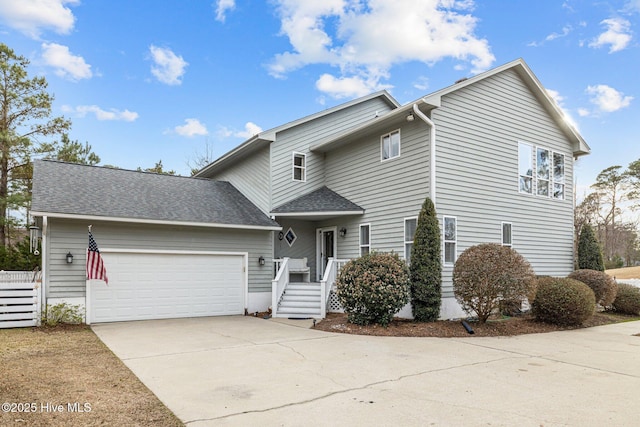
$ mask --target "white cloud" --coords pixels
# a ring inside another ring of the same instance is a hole
[[[625,8],[625,10],[633,13],[634,12],[640,12],[640,0],[630,0],[626,3]]]
[[[244,131],[242,131],[238,132],[234,135],[240,137],[247,139],[252,137],[258,134],[264,130],[253,122],[246,122],[245,127]]]
[[[413,86],[417,89],[422,91],[426,91],[430,86],[429,85],[429,81],[428,77],[424,76],[420,76],[413,84]]]
[[[75,17],[67,5],[74,5],[79,4],[79,0],[0,0],[0,19],[8,26],[18,30],[32,38],[37,39],[44,29],[50,29],[59,34],[67,34],[73,29],[75,21]]]
[[[208,131],[205,126],[197,119],[191,118],[187,118],[184,125],[175,127],[174,130],[178,135],[189,137],[198,136],[203,136],[208,135]]]
[[[384,89],[390,89],[391,85],[381,85],[378,78],[373,78],[366,80],[362,77],[358,76],[337,78],[329,74],[323,74],[316,83],[316,88],[322,92],[327,94],[337,99],[344,98],[350,98],[363,96],[376,91]]]
[[[122,111],[115,109],[111,109],[108,111],[104,110],[96,105],[81,105],[74,108],[69,106],[62,106],[63,112],[74,113],[79,117],[84,117],[89,113],[94,114],[97,120],[104,121],[120,121],[133,122],[139,117],[138,113],[127,110]]]
[[[588,86],[585,92],[592,96],[591,97],[590,102],[595,105],[599,111],[607,113],[614,112],[629,106],[634,97],[630,96],[627,96],[613,88],[606,85],[597,85],[595,86]]]
[[[216,10],[216,20],[224,23],[226,18],[226,13],[235,9],[235,0],[217,0],[215,4]]]
[[[589,44],[589,47],[600,48],[609,45],[609,53],[613,53],[625,49],[629,44],[632,38],[631,25],[628,20],[621,18],[610,18],[602,21],[601,25],[606,26],[607,30],[601,34]]]
[[[537,47],[541,46],[548,42],[561,38],[568,36],[572,32],[573,28],[571,25],[566,25],[562,28],[562,32],[558,33],[559,32],[554,32],[546,36],[544,40],[539,42],[534,41],[529,43],[528,46]]]
[[[230,129],[226,127],[220,127],[217,132],[218,137],[223,138],[235,137],[238,138],[248,139],[262,132],[263,130],[261,127],[252,122],[246,122],[244,130],[239,131]]]
[[[281,34],[287,37],[293,49],[276,55],[268,66],[270,72],[273,76],[281,78],[290,72],[310,64],[326,64],[336,67],[339,71],[336,76],[322,75],[315,84],[319,88],[326,88],[333,97],[353,96],[368,87],[369,91],[385,87],[381,82],[389,78],[390,69],[397,64],[414,61],[419,61],[431,65],[445,58],[452,58],[471,65],[474,73],[488,69],[495,59],[486,40],[474,35],[477,19],[471,14],[474,4],[471,0],[460,1],[450,0],[429,1],[401,0],[324,0],[320,2],[303,0],[277,0],[278,11],[281,21]]]
[[[557,105],[561,112],[565,121],[575,129],[578,130],[579,128],[577,123],[571,115],[566,109],[564,105],[565,97],[563,96],[557,91],[550,89],[546,89],[547,94],[552,98]]]
[[[93,74],[91,70],[91,65],[87,64],[81,56],[74,55],[70,52],[68,47],[54,43],[42,43],[42,57],[47,66],[51,66],[55,68],[55,74],[61,77],[74,81],[91,78]]]
[[[151,68],[152,74],[161,82],[170,85],[180,85],[182,82],[182,78],[185,72],[185,69],[188,64],[182,57],[177,55],[170,48],[162,48],[151,45],[149,49],[152,59],[154,63]]]

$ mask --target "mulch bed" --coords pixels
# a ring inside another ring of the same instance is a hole
[[[467,321],[473,330],[474,334],[469,334],[465,329],[460,321],[415,322],[411,320],[395,318],[387,327],[376,325],[359,326],[348,322],[346,314],[334,313],[327,314],[327,318],[317,323],[315,329],[331,332],[364,335],[414,337],[457,337],[510,336],[535,333],[541,333],[584,328],[640,319],[640,317],[636,317],[604,312],[599,312],[580,326],[559,326],[536,321],[528,314],[512,317],[505,317],[490,319],[485,325],[475,321]]]

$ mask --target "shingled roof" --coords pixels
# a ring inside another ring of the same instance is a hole
[[[36,216],[81,216],[123,220],[135,220],[139,222],[178,223],[243,228],[280,229],[279,225],[265,214],[228,182],[158,174],[103,167],[90,166],[37,159],[34,163],[33,182],[32,213]]]
[[[275,215],[298,214],[320,214],[324,213],[347,214],[364,214],[364,209],[325,186],[301,196],[278,207],[271,212]]]

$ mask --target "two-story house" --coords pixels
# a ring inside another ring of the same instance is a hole
[[[330,288],[341,261],[372,251],[393,251],[408,260],[418,214],[426,196],[433,200],[442,229],[443,283],[442,318],[464,316],[454,298],[451,277],[456,257],[468,247],[489,241],[511,246],[529,260],[537,274],[563,276],[573,271],[573,165],[576,158],[589,153],[589,147],[568,121],[523,60],[516,60],[401,106],[386,91],[376,93],[260,133],[199,171],[195,179],[167,177],[161,179],[229,183],[242,199],[254,207],[251,217],[261,225],[231,221],[223,227],[206,227],[206,220],[155,224],[126,240],[126,231],[118,229],[118,239],[112,240],[111,227],[118,223],[121,229],[132,214],[131,209],[112,222],[105,222],[101,235],[107,256],[121,246],[135,248],[161,228],[174,227],[163,235],[165,239],[177,239],[185,245],[198,234],[198,245],[205,247],[215,241],[215,250],[246,253],[248,276],[244,284],[244,308],[252,312],[272,307],[276,315],[321,317],[332,302]],[[70,212],[60,213],[47,208],[52,202],[35,197],[44,191],[34,189],[34,209],[49,223],[49,254],[57,245],[51,222],[66,220],[69,228],[77,224]],[[49,295],[64,287],[44,258],[43,267],[49,270]],[[242,239],[227,233],[220,239],[218,234],[232,226],[243,230]],[[148,246],[176,246],[156,238]],[[136,212],[138,222],[148,221],[148,214]],[[274,260],[279,273],[274,281],[271,266]],[[36,177],[33,187],[50,185]],[[163,317],[160,311],[151,311],[150,317]],[[250,242],[254,249],[244,249],[242,244]],[[91,219],[104,220],[99,214]]]

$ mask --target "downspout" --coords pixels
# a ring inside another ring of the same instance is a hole
[[[47,276],[48,270],[47,266],[48,260],[48,217],[45,215],[43,215],[42,220],[42,228],[41,251],[41,296],[40,294],[41,302],[40,315],[42,315],[42,311],[47,309],[47,299],[46,295],[47,287]]]
[[[430,198],[434,205],[434,208],[436,205],[436,127],[432,120],[428,117],[419,109],[417,104],[413,104],[413,112],[430,127]]]

